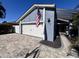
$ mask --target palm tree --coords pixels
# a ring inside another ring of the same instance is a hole
[[[0,3],[0,18],[5,18],[6,14],[6,11],[1,2]]]

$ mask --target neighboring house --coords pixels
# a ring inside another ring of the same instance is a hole
[[[19,26],[15,26],[15,28],[17,31],[16,32],[18,33],[18,30],[20,34],[25,34],[38,37],[42,38],[44,40],[52,41],[53,43],[53,41],[56,37],[56,22],[57,18],[55,17],[56,13],[56,8],[54,4],[34,4],[28,11],[17,20],[17,23],[19,23]],[[36,21],[38,10],[39,9],[41,15],[40,22],[39,26],[37,28],[36,23]]]

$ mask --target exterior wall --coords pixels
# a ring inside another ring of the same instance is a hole
[[[48,41],[53,41],[54,39],[54,22],[55,24],[54,20],[55,16],[54,17],[55,12],[51,10],[46,10],[46,24],[47,36]],[[50,19],[50,23],[49,21]]]
[[[37,13],[37,9],[34,10],[34,11],[30,13],[27,17],[24,18],[23,22],[32,22],[36,20]],[[41,14],[41,18],[40,21],[42,21],[42,18],[43,14],[42,16],[43,10],[39,9]]]
[[[25,34],[34,36],[43,38],[44,33],[42,32],[44,32],[43,28],[43,24],[40,24],[39,27],[36,27],[36,23],[35,25],[37,13],[37,9],[35,9],[35,10],[31,12],[31,13],[22,20],[22,23],[24,23],[24,22],[28,24],[22,24],[22,34]],[[39,9],[41,14],[41,17],[40,21],[43,21],[43,10],[41,9]],[[32,24],[33,21],[34,24]]]
[[[44,33],[43,32],[43,24],[40,24],[39,27],[36,27],[36,24],[30,25],[32,24],[28,25],[22,25],[22,34],[25,34],[34,36],[43,38]]]
[[[14,28],[15,26],[15,33],[19,33],[19,25],[13,25]]]
[[[32,22],[35,23],[36,15],[37,15],[37,9],[36,9],[22,20],[22,34],[32,35],[32,36],[41,37],[42,38],[44,37],[44,27],[43,24],[40,24],[39,27],[36,27],[36,24],[31,24]],[[55,19],[54,18],[55,18],[53,10],[46,10],[46,19],[45,22],[49,24],[49,26],[48,25],[46,26],[47,29],[46,29],[46,32],[48,30],[48,32],[47,35],[50,35],[50,32],[52,35],[50,36],[50,40],[49,41],[53,41],[54,38],[54,24],[55,22],[54,21]],[[43,10],[40,9],[41,15],[42,16],[40,21],[43,21]],[[48,18],[50,18],[51,22],[50,24],[48,23]],[[23,23],[25,22],[26,24]],[[51,38],[53,38],[52,40]],[[50,26],[50,28],[49,27]],[[50,26],[51,25],[51,26]],[[52,37],[51,37],[52,36]]]

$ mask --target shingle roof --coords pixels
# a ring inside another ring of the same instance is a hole
[[[72,9],[66,10],[68,9],[59,9],[57,8],[56,10],[57,14],[57,18],[66,19],[67,20],[72,19],[72,16],[74,12],[79,12],[79,10]]]

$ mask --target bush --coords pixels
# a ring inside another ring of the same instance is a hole
[[[73,48],[77,50],[78,52],[79,50],[79,37],[76,37],[75,39],[70,42],[72,43],[70,47],[72,49]]]
[[[12,25],[0,25],[0,34],[3,34],[14,33],[14,27],[13,29]]]

